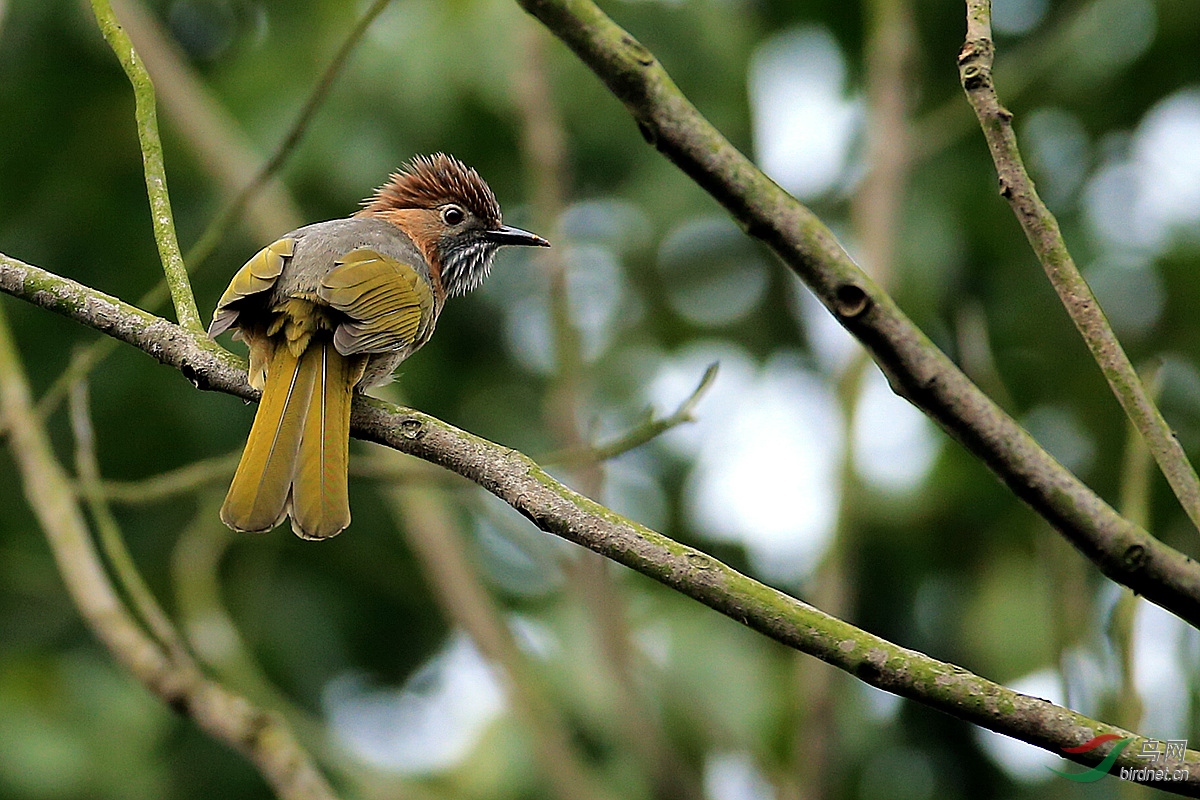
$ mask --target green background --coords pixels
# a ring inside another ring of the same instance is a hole
[[[805,599],[827,597],[830,569],[845,588],[841,613],[870,631],[1010,685],[1037,673],[1069,688],[1072,707],[1111,720],[1134,690],[1121,684],[1106,626],[1119,593],[957,445],[927,425],[887,460],[916,463],[899,489],[836,462],[849,448],[836,399],[840,360],[823,353],[799,282],[764,251],[722,222],[720,207],[644,142],[623,108],[559,42],[538,31],[565,143],[567,208],[552,220],[535,212],[514,87],[534,22],[504,0],[394,0],[365,37],[280,176],[306,222],[343,216],[411,154],[446,150],[480,169],[513,223],[548,235],[567,262],[572,317],[586,348],[579,415],[585,438],[602,441],[685,399],[714,352],[726,355],[700,422],[609,463],[601,500]],[[998,35],[998,91],[1014,113],[1031,168],[1136,364],[1163,364],[1163,410],[1191,455],[1200,453],[1199,197],[1188,207],[1200,136],[1187,115],[1200,105],[1200,18],[1190,0],[1060,2],[996,4],[1030,30]],[[672,747],[717,800],[765,797],[1116,797],[1116,780],[1076,786],[1034,766],[1023,780],[966,724],[908,701],[891,700],[626,570],[612,569],[644,712],[661,721]],[[1114,505],[1120,501],[1126,423],[996,190],[994,170],[956,79],[964,9],[950,0],[920,0],[911,84],[915,153],[903,197],[891,286],[902,308],[1049,448]],[[222,675],[232,688],[291,707],[304,724],[328,723],[339,696],[430,691],[430,658],[463,649],[412,553],[379,480],[352,480],[353,527],[318,546],[286,533],[225,538],[214,518],[224,481],[167,501],[115,507],[128,544],[156,594],[177,617],[185,612],[171,564],[220,597],[241,638],[209,630],[212,652],[238,651]],[[0,457],[0,798],[266,798],[270,791],[246,761],[165,708],[113,664],[71,605],[7,453]],[[126,79],[83,3],[60,0],[0,1],[0,251],[133,302],[160,278]],[[619,797],[652,797],[653,789],[615,712],[613,679],[596,642],[601,624],[571,584],[580,556],[456,477],[424,472],[416,481],[440,491],[483,579],[520,635],[584,758]],[[651,49],[689,97],[743,152],[756,157],[755,109],[747,78],[772,47],[814,32],[837,44],[846,74],[831,96],[857,121],[830,183],[803,199],[856,250],[849,205],[863,172],[864,10],[857,4],[758,0],[609,1],[603,8]],[[555,375],[546,271],[526,253],[504,253],[487,288],[449,305],[431,342],[401,368],[394,396],[467,430],[538,457],[564,445],[553,423]],[[177,0],[146,5],[258,154],[272,151],[364,6],[332,1]],[[128,482],[236,451],[254,411],[233,397],[195,391],[181,375],[124,346],[91,375],[92,408],[103,476]],[[439,770],[385,768],[333,734],[311,733],[340,756],[333,780],[351,796],[551,797],[533,758],[529,733],[510,712],[495,709],[461,753]],[[1141,681],[1163,679],[1137,730],[1164,738],[1197,738],[1195,635],[1143,609],[1138,617]],[[159,102],[175,221],[185,252],[229,199],[185,134],[197,122]],[[756,548],[696,510],[705,475],[725,476],[768,526],[837,532],[790,560]],[[36,393],[45,391],[92,332],[19,301],[3,298]],[[251,224],[231,227],[193,284],[207,316],[232,272],[268,239]],[[1156,474],[1149,529],[1172,545],[1196,554],[1196,535]],[[823,485],[786,495],[809,462],[784,449],[810,440],[826,450]],[[61,410],[49,422],[61,460],[72,464],[70,424]],[[187,561],[186,541],[224,547],[218,565]],[[1114,225],[1095,222],[1100,195],[1117,200]],[[1155,139],[1167,108],[1179,134]],[[740,414],[756,402],[792,417]],[[797,393],[825,400],[809,417]]]

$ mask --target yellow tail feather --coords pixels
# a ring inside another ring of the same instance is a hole
[[[313,342],[304,358],[311,357],[316,371],[293,482],[291,515],[293,532],[305,539],[323,539],[337,534],[350,524],[350,513],[347,489],[349,425],[352,387],[362,375],[363,358],[350,359],[338,353],[330,341]]]
[[[263,395],[248,440],[220,515],[223,523],[236,530],[259,533],[276,527],[286,514],[291,516],[293,530],[303,538],[316,539],[334,536],[350,523],[347,487],[349,412],[353,386],[361,376],[364,359],[349,360],[337,353],[328,341],[313,340],[297,358],[285,344],[276,347],[267,368]]]

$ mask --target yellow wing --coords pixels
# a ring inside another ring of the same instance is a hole
[[[293,255],[295,240],[291,238],[284,238],[270,244],[253,256],[234,276],[218,303],[209,330],[210,337],[215,337],[229,328],[237,321],[238,310],[230,306],[251,295],[271,289],[282,272],[287,259]]]
[[[335,349],[343,355],[397,352],[414,349],[427,338],[434,315],[434,298],[429,282],[410,265],[366,248],[358,248],[347,253],[323,279],[317,293],[319,298],[350,318],[338,326],[334,338]]]

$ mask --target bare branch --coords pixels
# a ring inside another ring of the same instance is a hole
[[[967,38],[958,59],[962,85],[982,129],[998,173],[1001,195],[1008,200],[1046,274],[1129,419],[1133,422],[1193,524],[1200,528],[1200,479],[1174,434],[1146,390],[1089,287],[1073,261],[1054,215],[1041,200],[1023,164],[1012,123],[1013,115],[999,103],[992,75],[995,46],[991,38],[991,0],[967,0]]]
[[[626,106],[646,138],[723,205],[749,234],[763,240],[808,285],[842,325],[867,347],[897,392],[924,411],[995,472],[1003,482],[1109,576],[1194,624],[1200,624],[1200,564],[1158,541],[1120,515],[1036,443],[1034,439],[966,377],[847,255],[829,229],[809,210],[776,185],[719,133],[681,93],[651,53],[588,0],[517,0],[567,44]]]
[[[119,60],[133,87],[135,99],[135,115],[150,205],[152,224],[161,262],[175,308],[176,318],[184,329],[191,331],[204,330],[177,240],[166,180],[162,145],[158,130],[154,87],[143,63],[134,49],[127,33],[121,28],[108,0],[92,0],[92,8],[101,32]]]
[[[817,657],[882,690],[913,699],[967,721],[1056,752],[1109,732],[1141,742],[1142,737],[1045,701],[1020,694],[953,665],[900,646],[862,630],[742,574],[714,558],[627,519],[558,483],[526,455],[460,430],[429,415],[369,397],[355,397],[351,430],[359,437],[424,459],[468,478],[499,497],[540,528],[580,545],[656,580],[785,645]],[[185,374],[195,386],[256,400],[259,394],[248,385],[243,362],[205,338],[80,284],[0,255],[0,289],[126,341]],[[30,413],[15,419],[10,407],[22,408],[29,403],[23,382],[14,400],[11,359],[4,360],[5,331],[0,327],[0,407],[8,418],[15,451],[20,453],[29,493],[51,492],[54,511],[43,516],[43,525],[53,525],[65,513],[72,526],[79,510],[59,510],[70,489],[65,476],[33,458],[49,450]],[[111,587],[101,586],[97,608],[88,597],[97,578],[88,569],[71,587],[89,619],[101,618],[96,627],[121,661],[156,687],[164,679],[161,655],[130,621],[120,622],[112,633],[101,626],[114,613]],[[1193,567],[1177,552],[1169,561],[1163,554],[1148,563],[1157,569],[1139,574],[1157,579],[1159,565],[1179,562],[1178,571],[1163,573],[1164,583],[1147,583],[1160,598],[1177,599],[1174,610],[1193,622],[1200,620],[1193,600],[1172,581],[1186,577]],[[1200,753],[1190,750],[1168,767],[1189,769],[1190,781],[1165,785],[1171,790],[1200,797]],[[1066,756],[1084,765],[1095,765],[1105,754],[1094,751]],[[1135,746],[1126,747],[1116,764],[1138,766]],[[66,528],[74,548],[78,538],[86,532],[79,518],[77,530]],[[44,499],[35,493],[30,502],[39,509]],[[63,571],[78,569],[68,561]]]
[[[180,661],[189,659],[182,640],[138,570],[122,536],[121,532],[101,489],[101,477],[96,451],[95,436],[90,417],[88,388],[85,381],[77,382],[71,393],[70,412],[76,452],[76,467],[83,495],[89,506],[102,550],[121,587],[130,600],[136,613],[173,660]]]
[[[665,417],[655,417],[651,408],[647,421],[612,440],[598,445],[570,448],[546,455],[539,459],[543,465],[568,464],[580,461],[593,462],[607,461],[650,442],[675,427],[695,420],[694,410],[715,379],[718,371],[719,364],[715,362],[707,367],[695,389],[678,407],[674,412]]]

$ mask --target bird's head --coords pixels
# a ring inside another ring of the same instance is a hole
[[[524,230],[503,225],[500,207],[491,189],[476,171],[452,156],[439,153],[430,156],[416,156],[366,200],[360,215],[378,216],[396,224],[413,240],[440,275],[447,296],[457,296],[477,287],[488,276],[496,251],[503,245],[550,246],[546,239]]]

